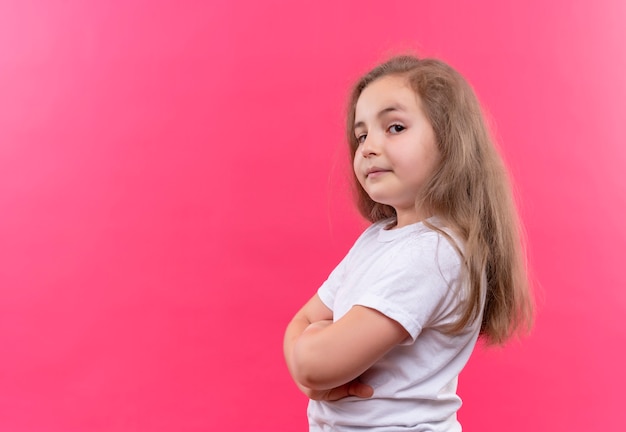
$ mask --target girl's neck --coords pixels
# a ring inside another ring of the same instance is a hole
[[[396,229],[400,228],[420,222],[432,216],[416,209],[410,209],[402,211],[396,210],[396,220],[386,228],[389,229]]]

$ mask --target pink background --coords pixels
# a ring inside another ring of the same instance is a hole
[[[503,349],[477,351],[461,378],[462,421],[467,431],[606,431],[624,429],[626,278],[626,174],[626,3],[621,0],[571,1],[286,1],[4,1],[0,5],[0,431],[305,431],[305,399],[290,381],[281,354],[282,331],[294,311],[315,291],[364,226],[349,202],[343,135],[343,112],[348,88],[355,78],[389,54],[411,49],[447,60],[470,79],[491,115],[494,130],[515,180],[529,243],[530,260],[540,305],[533,336]]]

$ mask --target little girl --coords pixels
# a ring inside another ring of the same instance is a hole
[[[469,85],[456,71],[441,61],[400,55],[368,72],[354,87],[348,111],[347,132],[360,213],[372,223],[315,294],[295,316],[286,329],[284,348],[287,365],[296,384],[311,399],[308,410],[310,431],[461,431],[456,414],[462,402],[456,393],[458,376],[467,362],[479,336],[494,344],[502,344],[523,326],[531,326],[532,308],[517,225],[517,218],[504,166],[490,139],[477,99]]]

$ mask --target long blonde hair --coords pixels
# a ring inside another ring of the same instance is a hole
[[[479,103],[471,87],[461,75],[444,62],[434,59],[421,59],[411,56],[397,56],[378,66],[360,79],[353,88],[347,113],[347,137],[353,162],[358,144],[354,132],[355,108],[362,91],[375,80],[388,75],[405,77],[407,82],[420,98],[422,108],[433,129],[441,157],[433,175],[416,201],[419,208],[444,220],[446,224],[463,242],[462,250],[446,232],[431,224],[426,224],[449,239],[463,258],[470,291],[466,307],[457,323],[450,330],[451,334],[460,331],[480,315],[482,303],[482,280],[486,276],[486,296],[480,334],[491,344],[502,344],[519,330],[531,329],[533,317],[533,304],[526,270],[520,226],[506,169],[492,141],[484,120]],[[396,216],[393,207],[373,201],[354,177],[358,209],[365,218],[373,222]]]

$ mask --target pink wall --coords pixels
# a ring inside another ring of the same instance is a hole
[[[44,2],[9,0],[0,4],[0,431],[305,431],[305,399],[290,382],[281,355],[282,330],[295,309],[312,294],[363,227],[346,199],[342,112],[349,83],[388,53],[413,48],[449,61],[470,79],[493,118],[496,132],[518,188],[541,305],[533,337],[502,350],[479,350],[462,376],[460,388],[465,404],[459,414],[467,431],[603,431],[623,429],[624,353],[626,213],[626,96],[625,3],[620,0],[528,2],[389,1],[385,2],[292,1],[132,2]]]

